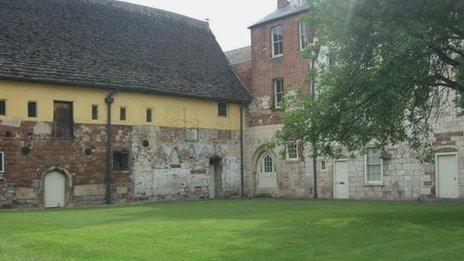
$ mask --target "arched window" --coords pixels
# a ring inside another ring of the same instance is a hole
[[[261,161],[261,172],[266,174],[270,174],[275,173],[275,168],[274,164],[273,159],[270,155],[267,155],[263,157]]]

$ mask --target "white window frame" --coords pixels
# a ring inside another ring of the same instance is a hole
[[[290,144],[286,144],[286,160],[289,161],[298,161],[299,159],[300,149],[297,143],[288,143]],[[291,158],[290,156],[289,149],[290,146],[295,146],[295,150],[296,156],[295,158]]]
[[[262,174],[269,175],[274,175],[276,172],[276,163],[273,157],[269,154],[266,154],[262,156],[260,162],[261,160],[261,167],[260,171]],[[268,156],[271,159],[272,163],[272,172],[266,172],[265,161],[265,160]]]
[[[369,185],[383,185],[384,177],[384,173],[383,160],[380,156],[380,170],[381,174],[380,181],[369,181],[368,179],[368,175],[367,170],[368,172],[367,151],[366,154],[364,156],[364,169],[365,183]],[[378,149],[374,147],[369,147],[368,150],[371,149]],[[374,165],[374,164],[370,164],[370,165]],[[379,165],[377,164],[375,164],[375,165]],[[378,150],[380,150],[379,148]]]
[[[283,55],[283,27],[280,25],[271,28],[271,57],[273,58],[282,57]],[[282,39],[278,41],[275,41],[274,36],[274,31],[278,29],[279,27],[282,35]],[[281,53],[277,54],[276,55],[275,44],[277,44],[280,43],[281,47]]]
[[[0,174],[4,174],[3,173],[5,172],[5,167],[4,169],[5,163],[5,153],[2,151],[0,151],[1,158],[2,160],[0,162]],[[0,175],[0,178],[2,178],[2,176]]]
[[[278,95],[280,94],[282,98],[282,100],[285,94],[284,87],[284,83],[283,78],[277,78],[273,80],[274,96],[274,107],[275,109],[279,109],[280,108],[279,103],[282,101],[278,101]],[[277,92],[277,82],[280,82],[281,90],[282,91]]]
[[[308,46],[309,42],[309,36],[307,30],[306,25],[303,21],[299,21],[298,28],[299,26],[299,50],[302,51]],[[305,46],[304,40],[306,40],[306,44]]]

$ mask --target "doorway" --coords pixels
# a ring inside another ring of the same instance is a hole
[[[454,152],[450,153],[440,153],[436,154],[436,196],[439,198],[449,198],[454,199],[459,197],[458,188],[458,173],[457,154]]]
[[[208,178],[209,198],[212,199],[218,198],[222,198],[224,197],[224,193],[222,183],[222,158],[220,157],[212,157],[214,158],[210,158],[208,174]]]
[[[44,180],[44,204],[45,208],[52,208],[65,207],[66,197],[66,180],[65,176],[61,173],[57,171],[53,171],[45,175]]]
[[[346,160],[342,160],[344,161],[335,161],[334,166],[334,198],[337,199],[349,199],[349,189],[348,168],[348,164]]]

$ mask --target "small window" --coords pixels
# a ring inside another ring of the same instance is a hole
[[[298,160],[299,156],[299,152],[298,145],[295,143],[289,143],[291,144],[287,144],[286,149],[287,160],[290,161],[294,161]]]
[[[153,122],[152,121],[152,110],[150,107],[148,110],[147,108],[146,115],[146,121],[149,123]]]
[[[327,161],[323,160],[321,162],[321,170],[324,171],[326,170],[326,162]]]
[[[0,116],[5,116],[6,114],[6,100],[0,99]]]
[[[273,160],[271,156],[267,155],[262,159],[261,168],[261,172],[265,174],[271,174],[275,173],[275,168]]]
[[[304,50],[308,45],[309,41],[309,33],[305,22],[301,21],[299,23],[299,37],[300,47],[300,51]]]
[[[283,31],[282,26],[278,26],[271,29],[272,54],[270,55],[273,57],[277,57],[283,55]]]
[[[365,164],[366,182],[369,183],[381,183],[383,180],[383,163],[381,157],[381,153],[379,149],[373,148],[367,148],[367,153],[365,157]]]
[[[278,109],[279,107],[280,102],[283,100],[284,94],[283,79],[276,79],[273,81],[274,91],[274,105],[275,109]]]
[[[113,170],[119,171],[124,170],[129,170],[129,153],[127,152],[113,152]]]
[[[98,105],[92,105],[91,113],[92,117],[92,120],[98,120]]]
[[[125,107],[121,107],[120,110],[120,121],[126,121],[126,109]]]
[[[219,102],[218,105],[218,115],[222,117],[226,117],[227,115],[227,104],[225,103]]]
[[[28,113],[28,117],[33,118],[37,117],[37,102],[33,101],[29,101],[27,105]]]
[[[5,163],[4,165],[5,158],[4,160],[4,152],[0,152],[0,173],[4,173],[5,169],[4,168]]]

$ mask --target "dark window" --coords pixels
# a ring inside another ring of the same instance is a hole
[[[0,100],[0,115],[5,116],[6,114],[6,100]]]
[[[218,105],[218,115],[222,117],[226,117],[227,115],[227,104],[222,102],[219,102]]]
[[[279,56],[283,54],[283,31],[282,26],[278,26],[273,28],[272,28],[271,32],[272,56],[271,54],[272,57],[277,56]]]
[[[28,113],[28,117],[37,117],[37,102],[31,101],[30,102],[29,101],[27,105]]]
[[[279,108],[279,104],[283,99],[284,95],[284,91],[283,80],[281,79],[275,79],[274,81],[273,79],[274,95],[274,106],[277,110]]]
[[[146,121],[148,122],[152,122],[152,109],[147,109],[146,114]]]
[[[113,170],[129,170],[129,153],[127,152],[113,152]]]
[[[73,137],[74,132],[73,127],[74,129],[73,114],[73,107],[72,102],[55,101],[54,104],[54,129],[53,127],[55,137],[61,137],[68,138]]]
[[[126,121],[126,109],[125,107],[121,107],[120,110],[120,120],[122,121]]]
[[[91,116],[92,114],[92,120],[97,120],[98,118],[98,105],[92,105]]]
[[[322,161],[321,164],[321,168],[322,170],[326,170],[326,161]]]
[[[0,173],[3,173],[4,171],[4,152],[0,152]]]

